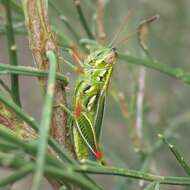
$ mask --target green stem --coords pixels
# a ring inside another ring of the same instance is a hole
[[[88,25],[84,15],[81,7],[80,0],[74,0],[74,3],[77,10],[77,12],[79,16],[80,21],[86,33],[90,39],[94,39],[94,37]]]
[[[24,13],[22,8],[18,2],[14,0],[10,0],[11,2],[11,6],[14,10],[16,12],[22,16],[24,16]]]
[[[45,169],[45,174],[46,174],[53,177],[57,177],[61,179],[63,178],[65,180],[69,183],[71,183],[81,188],[81,189],[94,190],[100,190],[102,189],[98,187],[88,181],[84,178],[82,177],[84,176],[79,176],[75,173],[73,172],[71,167],[68,167],[68,168],[64,170],[60,168],[56,168],[51,166],[47,166]]]
[[[57,35],[58,39],[58,44],[63,45],[64,43],[64,46],[71,47],[73,43],[72,42],[68,37],[63,34],[63,32],[59,31],[58,28],[53,25],[52,24],[51,28],[53,32]]]
[[[77,35],[76,31],[70,23],[68,19],[66,19],[68,18],[64,16],[61,9],[57,6],[55,2],[51,0],[52,1],[49,1],[50,6],[52,6],[55,11],[59,16],[59,17],[63,23],[64,23],[67,28],[71,33],[77,42],[79,42],[80,38],[78,34]]]
[[[8,92],[11,97],[11,91],[7,85],[6,85],[2,79],[0,79],[0,84],[4,89],[4,90]]]
[[[119,58],[126,61],[131,64],[142,65],[148,68],[153,69],[162,73],[167,74],[167,75],[175,78],[184,82],[185,83],[190,84],[190,74],[183,71],[182,69],[178,68],[172,68],[169,66],[161,63],[155,60],[150,60],[138,58],[131,56],[127,54],[121,53],[119,53]]]
[[[26,164],[17,170],[12,174],[7,177],[3,178],[1,178],[0,183],[0,187],[3,187],[9,184],[12,184],[17,181],[24,177],[25,177],[30,173],[33,171],[34,167],[34,165],[30,163]]]
[[[8,151],[12,151],[17,149],[17,146],[14,145],[10,143],[6,142],[2,142],[1,144],[0,142],[0,152]],[[3,127],[5,127],[4,125]]]
[[[52,110],[53,106],[53,99],[55,87],[56,77],[56,67],[57,61],[54,52],[50,51],[49,51],[45,53],[47,54],[46,55],[49,60],[49,70],[47,86],[47,90],[45,98],[45,100],[43,108],[42,117],[39,131],[38,150],[37,154],[36,167],[33,180],[32,189],[33,190],[40,190],[41,188],[41,183],[43,176],[45,164],[45,157],[47,150],[47,146],[49,131],[51,123]]]
[[[17,35],[22,35],[23,33],[23,35],[27,34],[25,30],[23,29],[14,29],[14,34]],[[6,35],[7,34],[5,29],[4,28],[0,28],[0,35]]]
[[[18,65],[17,62],[16,44],[15,43],[14,33],[12,23],[11,11],[10,4],[10,0],[3,0],[4,6],[5,4],[6,16],[6,28],[8,44],[9,54],[10,64],[13,65]],[[12,96],[14,101],[17,105],[21,106],[21,104],[19,92],[19,83],[18,76],[14,74],[12,74],[11,77],[11,86]]]
[[[77,171],[92,174],[101,174],[106,175],[121,176],[126,177],[139,179],[149,181],[155,182],[159,182],[161,184],[180,185],[190,185],[190,178],[188,177],[179,177],[161,176],[154,175],[147,173],[143,172],[134,170],[129,170],[121,168],[109,167],[101,166],[103,167],[95,167],[85,165],[78,168],[73,168],[74,171]]]
[[[48,75],[48,71],[40,70],[39,69],[27,66],[17,66],[6,64],[4,64],[0,63],[0,74],[6,74],[10,73],[13,74],[26,76],[39,77],[47,77]],[[56,74],[56,79],[62,81],[65,86],[66,84],[67,86],[68,82],[66,78],[63,74],[59,73]]]
[[[159,136],[163,141],[169,148],[170,150],[173,154],[181,166],[185,171],[189,176],[190,174],[190,168],[186,161],[184,159],[179,152],[175,147],[174,145],[170,144],[162,134],[159,134]]]
[[[184,123],[188,123],[190,116],[190,112],[188,111],[185,113],[181,113],[181,115],[176,116],[173,118],[172,118],[170,122],[167,123],[168,127],[162,132],[165,137],[165,138],[169,138],[173,135],[175,130],[179,127],[183,125]],[[159,151],[164,144],[162,140],[160,139],[158,139],[151,147],[151,148],[146,154],[146,156],[142,164],[142,170],[145,171],[147,170],[150,162],[152,158],[155,154],[155,153]]]

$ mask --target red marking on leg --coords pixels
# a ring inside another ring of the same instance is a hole
[[[96,150],[95,155],[96,160],[101,160],[102,158],[102,152],[101,151],[97,151]]]
[[[79,101],[77,101],[75,109],[75,115],[77,118],[80,117],[81,113],[81,105]]]

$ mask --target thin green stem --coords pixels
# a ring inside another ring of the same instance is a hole
[[[169,138],[173,135],[175,130],[179,127],[183,125],[184,123],[188,123],[190,116],[190,112],[188,111],[185,113],[181,113],[181,115],[176,116],[173,118],[172,118],[170,122],[167,123],[168,127],[162,132],[165,137],[165,138]],[[148,168],[150,162],[152,158],[155,154],[155,153],[159,151],[163,145],[164,145],[163,140],[159,139],[151,146],[151,149],[146,153],[146,157],[144,159],[141,167],[143,171],[146,171]]]
[[[121,176],[126,177],[139,179],[149,181],[155,182],[159,182],[161,184],[180,185],[190,185],[190,178],[188,177],[178,177],[164,176],[160,176],[154,175],[147,173],[139,171],[113,167],[104,167],[106,166],[97,167],[84,165],[84,166],[79,167],[77,168],[73,168],[74,171],[77,171],[92,174],[101,174],[106,175]]]
[[[11,91],[7,85],[6,85],[2,79],[0,79],[0,84],[4,89],[6,91],[10,94],[8,95],[11,95]]]
[[[12,184],[17,181],[23,178],[24,177],[25,177],[29,174],[34,170],[34,165],[30,163],[26,164],[25,163],[23,167],[22,165],[22,167],[18,169],[13,173],[7,177],[5,177],[0,179],[0,187],[3,187],[9,184]]]
[[[62,33],[64,32],[60,32],[57,27],[56,28],[53,24],[51,27],[51,28],[53,32],[57,35],[58,39],[58,44],[63,45],[64,43],[64,46],[71,47],[73,43],[72,44],[72,40],[71,40],[66,36]]]
[[[39,77],[47,77],[48,75],[48,71],[40,70],[39,69],[27,66],[17,66],[6,64],[4,64],[0,63],[0,74],[9,74],[9,73],[13,74],[26,76]],[[56,74],[56,79],[62,81],[65,86],[66,84],[67,86],[68,82],[66,78],[63,74],[59,73]]]
[[[189,176],[190,174],[190,168],[186,161],[184,159],[174,145],[170,144],[162,134],[159,134],[159,136],[163,141],[169,148],[170,150],[173,154],[181,166],[185,171]]]
[[[27,32],[23,29],[14,29],[14,34],[17,35],[23,34],[27,34]],[[7,35],[6,30],[4,28],[0,28],[0,35]]]
[[[0,142],[0,152],[5,151],[10,151],[18,149],[16,148],[18,147],[10,143],[6,142],[2,142],[1,144]]]
[[[13,0],[9,0],[11,1],[11,6],[15,11],[16,12],[22,16],[24,16],[24,13],[22,8],[17,1]]]
[[[33,180],[32,189],[33,190],[40,190],[41,188],[41,183],[43,176],[45,165],[45,157],[47,150],[47,146],[49,131],[51,123],[52,110],[53,106],[53,97],[55,88],[56,76],[56,67],[57,61],[54,52],[50,51],[46,52],[46,54],[49,61],[49,70],[47,86],[47,90],[45,98],[45,100],[43,108],[42,117],[39,131],[38,150],[37,154],[36,167]]]
[[[79,42],[80,38],[78,34],[77,35],[76,31],[70,23],[66,16],[64,15],[63,14],[61,9],[57,6],[55,2],[51,0],[52,1],[49,1],[50,6],[52,7],[59,16],[59,17],[63,23],[64,23],[67,28],[71,33],[77,42]]]
[[[68,168],[64,170],[60,168],[56,168],[51,166],[47,166],[45,169],[45,174],[46,174],[53,177],[57,177],[61,179],[63,178],[64,179],[69,183],[69,182],[81,188],[81,189],[94,190],[100,190],[102,189],[98,187],[91,183],[85,179],[84,180],[83,176],[79,176],[75,173],[73,172],[71,167],[68,167]]]
[[[86,33],[90,39],[94,39],[94,37],[88,25],[84,15],[81,7],[80,0],[73,0],[76,8],[77,10],[78,15],[81,23]]]
[[[10,4],[10,0],[3,0],[4,6],[5,4],[6,16],[6,28],[8,44],[9,56],[10,61],[9,59],[11,65],[18,65],[17,60],[16,46],[15,41],[13,28],[12,24],[12,20]],[[19,83],[18,76],[14,74],[12,74],[11,77],[11,86],[12,96],[14,101],[17,105],[21,106],[21,104],[19,92]]]
[[[160,186],[159,182],[157,183],[158,182],[154,182],[149,184],[143,189],[145,190],[159,190],[159,184]],[[158,189],[157,188],[158,186]]]
[[[186,73],[186,72],[179,68],[172,68],[169,66],[161,63],[156,60],[149,60],[145,59],[137,58],[133,56],[127,55],[129,54],[119,53],[119,58],[126,61],[131,64],[142,65],[148,68],[153,69],[162,73],[167,74],[167,75],[175,78],[184,82],[185,83],[190,84],[190,73]]]

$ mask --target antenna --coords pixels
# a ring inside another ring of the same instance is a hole
[[[127,41],[133,36],[137,34],[139,43],[142,49],[146,52],[148,51],[148,48],[146,44],[146,40],[148,33],[148,28],[151,23],[158,19],[159,19],[159,15],[156,15],[152,16],[144,20],[138,25],[137,29],[133,32],[129,33],[129,35],[126,35],[128,36],[122,39],[118,42],[117,41],[116,46],[120,45]]]
[[[132,32],[130,33],[125,37],[115,44],[115,47],[117,47],[125,42],[126,42],[132,37],[138,33],[138,31],[134,31],[136,32]]]
[[[128,23],[130,16],[131,18],[132,12],[133,11],[129,11],[129,12],[122,23],[120,25],[114,36],[112,40],[109,44],[109,45],[107,46],[112,47],[114,43],[118,38],[121,33],[122,30],[126,27],[126,23]]]

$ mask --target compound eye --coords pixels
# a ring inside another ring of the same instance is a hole
[[[98,56],[102,55],[104,53],[102,52],[98,52],[97,55]]]

